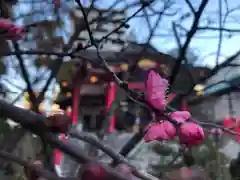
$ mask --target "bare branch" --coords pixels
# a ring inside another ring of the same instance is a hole
[[[203,30],[206,31],[220,31],[232,33],[231,32],[233,33],[236,32],[236,33],[240,32],[240,29],[236,29],[222,28],[214,27],[206,26],[202,26],[201,28],[201,26],[196,29],[199,31]]]
[[[196,14],[195,10],[193,6],[189,0],[185,0],[185,1],[189,7],[191,11],[194,15]]]
[[[172,70],[172,74],[169,81],[169,93],[171,90],[172,86],[179,71],[181,64],[181,63],[185,56],[185,54],[190,43],[192,39],[192,38],[196,32],[197,31],[197,27],[199,23],[200,18],[208,2],[208,0],[202,0],[201,4],[197,12],[196,13],[194,20],[192,24],[191,30],[187,33],[187,37],[184,44],[183,45],[180,54],[178,55],[177,62],[173,68]]]

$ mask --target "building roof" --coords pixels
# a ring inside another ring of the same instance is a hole
[[[115,66],[119,65],[123,63],[134,63],[138,60],[143,59],[148,59],[159,62],[165,68],[169,71],[169,75],[171,74],[171,70],[174,66],[177,60],[166,54],[159,52],[150,45],[148,44],[137,44],[133,43],[128,46],[125,51],[119,52],[104,51],[100,52],[102,58],[104,58],[111,66]],[[96,51],[92,50],[87,50],[83,51],[80,51],[78,54],[80,58],[78,59],[76,58],[63,64],[57,77],[59,81],[64,80],[69,80],[69,82],[75,73],[73,69],[74,66],[83,59],[84,60],[90,60],[94,62],[93,67],[99,68],[100,64],[99,62],[99,58],[97,55]],[[189,75],[189,70],[192,75],[194,80],[196,81],[205,76],[210,72],[210,69],[203,67],[195,67],[190,65],[186,65],[182,64],[180,70],[179,75],[175,78],[177,78],[175,85],[178,86],[186,86],[188,83],[190,88],[192,82]],[[46,58],[38,59],[39,64],[44,64],[47,66],[50,64],[51,60]]]

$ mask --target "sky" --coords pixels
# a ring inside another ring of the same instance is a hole
[[[159,51],[168,53],[170,49],[177,47],[176,41],[173,35],[172,22],[180,24],[186,29],[190,29],[192,23],[193,17],[187,18],[179,23],[178,18],[185,13],[189,12],[189,9],[184,0],[178,0],[176,4],[170,8],[177,12],[177,15],[170,17],[163,17],[160,23],[155,32],[155,34],[160,34],[161,36],[156,37],[152,38],[151,42]],[[216,63],[216,51],[218,46],[219,32],[206,31],[204,32],[198,32],[192,40],[190,46],[190,48],[197,52],[199,59],[197,63],[199,65],[213,67]],[[223,33],[226,37],[222,38],[221,56],[219,59],[219,63],[239,50],[239,42],[240,38],[239,33],[231,34]],[[210,27],[218,27],[219,25],[218,4],[219,0],[210,0],[206,8],[200,21],[200,23],[202,26],[206,25],[206,19],[210,19],[210,21],[216,21]],[[148,27],[146,21],[143,19],[136,20],[134,19],[131,23],[133,31],[137,34],[137,38],[140,42],[145,40],[149,34]],[[232,29],[240,29],[239,20],[240,11],[236,10],[228,16],[225,27]],[[229,9],[240,7],[240,2],[232,0],[228,0],[228,5]],[[154,5],[154,9],[157,10],[161,9],[162,5],[161,1],[157,1]],[[201,1],[199,0],[192,1],[194,7],[197,8]],[[222,2],[222,10],[224,16],[226,13],[226,5]],[[157,17],[151,17],[152,27]],[[182,45],[186,38],[181,38]],[[136,10],[131,9],[129,14],[136,11]],[[103,1],[107,3],[112,4],[111,1]],[[127,0],[127,2],[132,2],[131,0]],[[104,4],[103,6],[108,6]],[[211,54],[211,56],[208,55]]]
[[[173,35],[172,22],[179,24],[186,29],[190,29],[193,20],[192,16],[181,21],[179,21],[180,16],[189,12],[190,12],[188,7],[184,0],[175,0],[175,4],[172,6],[168,12],[177,12],[175,16],[168,17],[164,16],[159,24],[156,29],[155,34],[160,34],[160,36],[156,36],[151,40],[151,44],[156,47],[159,51],[168,53],[173,48],[177,47],[176,41]],[[213,67],[216,60],[215,53],[218,47],[219,32],[205,31],[199,31],[191,41],[190,48],[194,50],[199,57],[198,65],[203,65]],[[222,56],[219,61],[223,61],[227,57],[235,53],[238,49],[238,43],[240,39],[239,33],[222,33],[226,36],[222,40],[221,54]],[[218,15],[219,7],[219,0],[209,0],[209,1],[201,18],[200,23],[205,27],[207,19],[213,22],[211,26],[214,27],[219,27],[219,19]],[[149,32],[147,24],[145,18],[134,18],[129,22],[130,26],[129,31],[133,31],[137,38],[138,42],[144,42],[148,38]],[[240,29],[239,16],[240,18],[240,12],[237,8],[237,10],[230,13],[225,24],[225,27],[231,29]],[[240,2],[238,3],[234,0],[227,0],[225,1],[221,0],[222,4],[223,17],[226,13],[226,4],[222,2],[228,2],[228,9],[239,7],[240,10]],[[100,7],[106,8],[110,6],[114,3],[114,0],[97,0],[96,5]],[[25,4],[20,6],[19,14],[27,11],[31,11],[33,7]],[[163,1],[157,0],[155,1],[157,2],[152,5],[153,9],[158,10],[162,8]],[[114,7],[120,8],[125,6],[134,2],[133,0],[126,0]],[[127,13],[128,17],[140,7],[128,9]],[[194,7],[197,8],[201,1],[199,0],[192,1]],[[153,25],[158,17],[158,15],[150,18],[151,23],[153,27]],[[87,6],[90,2],[90,0],[80,0]],[[39,19],[41,12],[35,17]],[[49,8],[43,9],[46,13],[49,9]],[[184,37],[181,38],[182,44],[185,39]],[[48,15],[49,19],[51,19],[53,15]],[[71,6],[73,1],[69,1],[71,2]],[[213,54],[210,57],[209,54]],[[62,6],[64,10],[65,7]]]
[[[160,51],[167,53],[172,49],[177,47],[176,41],[173,35],[172,22],[179,24],[186,29],[190,29],[193,20],[192,16],[179,21],[180,16],[190,11],[184,0],[176,0],[176,2],[167,13],[177,12],[176,15],[168,17],[163,15],[161,22],[157,27],[155,33],[159,35],[151,39],[151,44]],[[196,64],[198,65],[212,67],[216,64],[216,54],[219,32],[203,31],[197,33],[191,42],[190,47],[192,49],[196,52],[199,59]],[[239,49],[240,33],[231,34],[223,33],[225,36],[222,41],[221,56],[218,62],[222,62],[225,59],[233,54]],[[134,33],[138,42],[143,43],[148,38],[149,32],[145,18],[135,18],[129,21],[130,27],[128,31]],[[201,18],[200,25],[205,26],[207,21],[212,22],[211,27],[218,27],[218,5],[219,0],[210,0]],[[22,2],[21,5],[16,8],[15,13],[16,17],[23,13],[29,12],[35,8],[41,10],[35,18],[47,17],[48,19],[52,19],[52,14],[47,13],[52,8],[46,5],[43,10],[41,6],[37,7],[38,5],[33,6]],[[240,29],[239,21],[240,11],[233,11],[228,17],[225,27],[233,29]],[[10,67],[8,75],[12,76],[12,82],[24,88],[26,85],[24,81],[20,77],[19,73],[17,73]],[[25,62],[28,67],[29,74],[40,74],[43,72],[46,78],[50,73],[44,73],[44,68],[40,69],[40,71],[36,73],[36,69],[32,64],[30,60]],[[113,4],[113,0],[98,0],[97,6],[105,8]],[[236,0],[227,0],[229,9],[240,6],[240,1],[238,4]],[[152,9],[158,10],[162,8],[162,1],[157,0]],[[13,60],[13,56],[6,59],[7,64],[12,67],[15,62]],[[122,7],[133,2],[133,0],[125,0],[125,3],[120,3],[118,7]],[[66,22],[65,30],[69,32],[69,22],[64,15],[65,24]],[[138,9],[136,8],[132,8],[127,11],[127,15],[129,16]],[[158,17],[159,16],[152,16],[149,22],[153,25]],[[200,0],[193,0],[193,7],[199,7]],[[222,3],[223,14],[226,14],[226,5]],[[65,40],[67,40],[65,33],[60,31],[58,35],[63,35]],[[16,22],[19,24],[25,23],[21,18]],[[183,36],[180,41],[184,43],[185,39]],[[63,10],[70,7],[62,6]],[[39,89],[43,85],[41,84],[36,88]],[[88,0],[81,0],[88,4]],[[40,1],[41,5],[47,1]],[[61,0],[62,4],[66,2],[65,0]],[[13,89],[20,92],[19,88]],[[34,47],[31,43],[29,46]],[[210,57],[209,54],[213,54]],[[51,91],[47,92],[51,94]],[[32,75],[32,80],[34,79]],[[43,15],[44,10],[44,17]]]

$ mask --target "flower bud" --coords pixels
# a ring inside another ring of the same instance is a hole
[[[198,125],[192,122],[187,122],[183,124],[182,124],[179,129],[179,139],[181,144],[184,144],[188,146],[195,146],[201,144],[204,139],[204,132],[202,128]]]
[[[176,135],[176,129],[173,124],[168,121],[165,121],[161,123],[153,123],[148,126],[147,132],[145,136],[144,135],[144,139],[147,143],[148,142],[155,140],[161,141],[165,140],[169,140],[173,139]]]

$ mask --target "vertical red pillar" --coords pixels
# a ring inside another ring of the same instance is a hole
[[[76,125],[78,123],[79,111],[80,95],[81,80],[79,80],[79,77],[75,77],[73,81],[73,89],[72,104],[72,110],[71,114],[72,120],[73,125]]]
[[[72,122],[73,125],[77,125],[78,121],[79,113],[80,93],[81,86],[85,77],[85,76],[81,74],[83,70],[83,69],[79,68],[79,69],[76,74],[74,78],[73,79],[73,87],[72,104],[72,111],[69,115],[71,116]],[[60,163],[62,159],[62,152],[58,150],[60,149],[55,149],[55,168],[59,175],[60,175],[61,171],[60,167]],[[66,136],[64,134],[60,134],[59,137],[60,140],[64,141],[66,140]]]
[[[115,82],[110,82],[108,85],[107,93],[106,98],[106,114],[109,109],[110,109],[113,102],[116,97],[116,94],[117,86]],[[116,119],[115,115],[113,115],[110,120],[108,129],[108,133],[109,131],[110,133],[115,131],[115,123]]]

